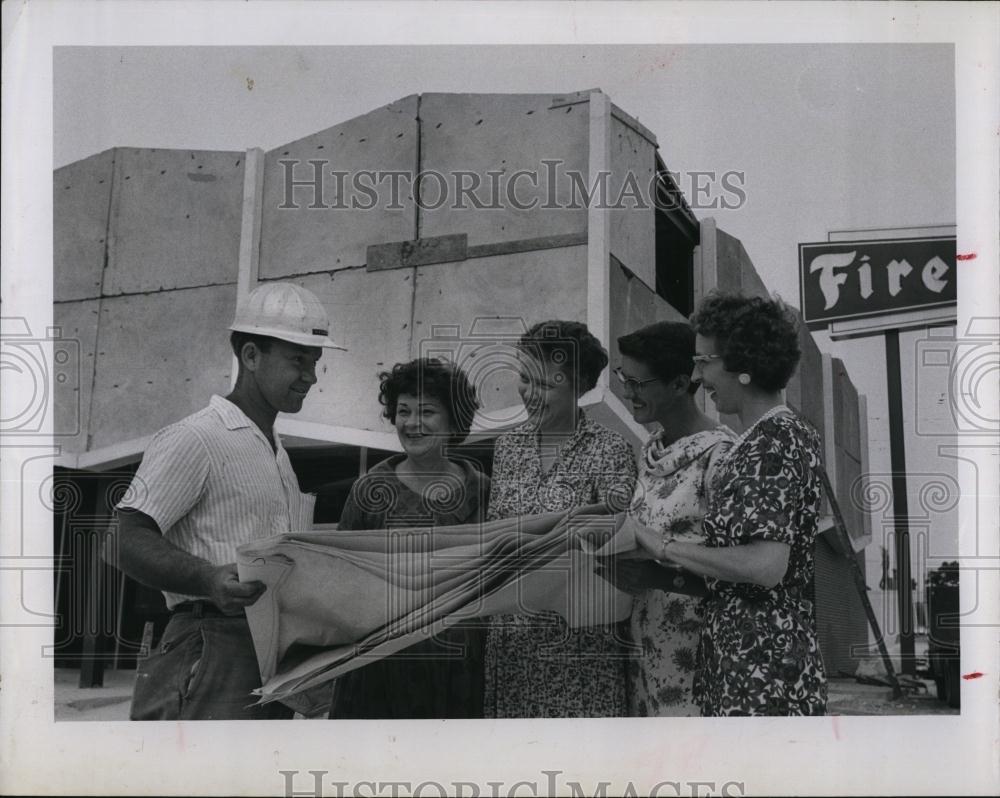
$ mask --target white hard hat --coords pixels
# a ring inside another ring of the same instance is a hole
[[[333,348],[347,351],[328,337],[329,319],[326,311],[319,299],[310,291],[295,284],[287,282],[271,282],[262,284],[253,290],[237,310],[229,330],[270,337],[304,346]]]

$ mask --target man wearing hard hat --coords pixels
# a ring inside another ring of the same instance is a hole
[[[312,519],[312,498],[302,495],[289,460],[273,427],[277,412],[297,413],[316,378],[315,367],[324,347],[343,349],[328,337],[328,315],[314,293],[290,283],[269,283],[256,288],[238,310],[231,328],[231,344],[239,363],[236,385],[227,397],[213,396],[206,408],[159,431],[151,441],[126,496],[117,506],[118,529],[110,534],[107,557],[135,580],[163,591],[172,614],[157,649],[140,662],[131,710],[132,720],[179,719],[257,719],[291,717],[291,711],[277,703],[254,708],[251,692],[262,683],[244,608],[257,600],[265,588],[261,582],[239,582],[235,563],[237,547],[245,542],[309,526]]]

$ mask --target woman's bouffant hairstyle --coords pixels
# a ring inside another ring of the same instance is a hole
[[[399,395],[406,394],[433,399],[442,404],[448,414],[452,433],[449,442],[454,445],[462,443],[468,436],[476,410],[480,407],[476,391],[464,371],[455,365],[435,358],[420,358],[409,362],[395,364],[390,371],[380,373],[379,403],[384,407],[383,416],[395,424]]]
[[[596,337],[589,331],[586,325],[580,322],[559,320],[550,320],[534,324],[520,339],[516,348],[538,359],[547,361],[563,368],[572,374],[581,394],[596,387],[599,375],[607,367],[609,360],[607,352]]]
[[[749,373],[754,384],[766,391],[776,391],[784,389],[795,370],[801,355],[798,333],[799,325],[796,316],[781,300],[714,292],[706,297],[691,318],[691,323],[696,333],[704,337],[714,337],[726,371]]]
[[[688,323],[667,321],[652,324],[618,338],[619,352],[640,362],[649,368],[653,375],[664,382],[670,382],[678,376],[686,376],[690,378],[693,370],[695,349],[695,332]],[[692,394],[696,393],[699,387],[698,382],[691,382],[688,391]]]

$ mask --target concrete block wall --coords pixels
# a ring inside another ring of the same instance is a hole
[[[55,386],[55,429],[79,429],[78,434],[57,439],[65,454],[79,454],[141,438],[202,406],[211,393],[228,391],[232,362],[227,329],[235,306],[243,190],[243,153],[116,148],[58,169],[54,174],[54,322],[64,336],[80,342],[80,380],[72,389]]]

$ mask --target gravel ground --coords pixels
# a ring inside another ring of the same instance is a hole
[[[949,708],[944,702],[937,699],[933,681],[920,680],[925,689],[915,692],[905,691],[902,698],[893,700],[891,688],[860,684],[852,679],[838,679],[830,679],[829,686],[828,715],[859,715],[870,716],[893,715],[959,715],[961,710]]]

